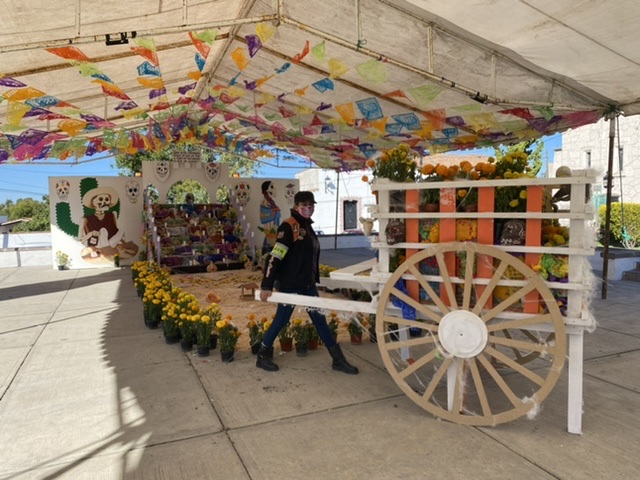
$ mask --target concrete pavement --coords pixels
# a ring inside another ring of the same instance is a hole
[[[134,291],[128,269],[54,271],[47,267],[0,268],[0,479],[308,479],[579,479],[637,478],[640,474],[640,374],[640,283],[618,281],[610,283],[607,300],[599,300],[599,288],[592,306],[599,328],[586,336],[583,436],[566,433],[566,371],[534,420],[521,419],[493,428],[460,426],[436,419],[408,400],[385,371],[375,344],[342,345],[350,360],[361,369],[360,375],[350,376],[331,371],[329,354],[320,349],[303,358],[288,354],[277,358],[282,370],[273,374],[256,369],[250,351],[238,351],[234,363],[222,364],[216,350],[208,359],[181,352],[178,345],[165,345],[160,330],[148,330],[143,324],[141,303]],[[329,252],[323,252],[323,263],[342,267]]]

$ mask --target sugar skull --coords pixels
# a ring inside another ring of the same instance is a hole
[[[161,181],[165,181],[168,177],[170,170],[170,166],[169,162],[165,161],[158,161],[155,165],[155,169],[156,175]]]
[[[205,172],[206,176],[210,181],[214,181],[218,179],[219,173],[220,173],[218,164],[216,163],[208,163],[206,164],[205,165]]]
[[[292,183],[287,183],[285,187],[285,197],[288,204],[293,204],[294,200],[295,192],[295,185]]]
[[[59,199],[62,200],[67,200],[70,189],[70,183],[68,180],[64,179],[58,181],[55,186],[55,189]]]
[[[140,186],[138,182],[134,180],[128,180],[125,185],[125,192],[131,203],[136,203],[140,194]]]
[[[250,187],[246,182],[241,182],[234,186],[234,191],[237,203],[241,206],[246,206],[250,199],[251,194],[250,193]]]

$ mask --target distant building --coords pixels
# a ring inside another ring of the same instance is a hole
[[[568,131],[562,134],[562,148],[555,151],[553,161],[549,166],[550,176],[554,176],[555,172],[562,166],[567,166],[572,169],[595,169],[598,175],[593,189],[594,197],[594,203],[598,206],[604,204],[606,199],[605,176],[607,172],[609,152],[609,133],[610,125],[608,121],[601,120],[595,124],[582,127]],[[627,203],[640,203],[640,116],[620,117],[618,121],[619,129],[614,140],[614,147],[612,189],[612,197],[614,201],[623,201]]]
[[[315,230],[326,235],[356,233],[362,232],[361,218],[370,218],[372,209],[375,205],[375,198],[368,183],[362,180],[363,175],[371,176],[370,172],[361,171],[343,172],[337,172],[332,170],[308,169],[295,175],[299,182],[300,191],[307,190],[313,192],[317,203],[315,212],[313,217]],[[374,231],[378,230],[377,222],[374,222]]]

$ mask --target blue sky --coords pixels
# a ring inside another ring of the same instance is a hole
[[[53,176],[118,176],[118,171],[114,166],[113,158],[105,158],[100,160],[88,161],[79,164],[73,165],[67,163],[51,161],[45,164],[0,164],[0,204],[9,199],[16,201],[21,198],[33,198],[40,200],[42,196],[48,194],[48,177]],[[275,166],[261,165],[260,172],[256,177],[265,178],[294,178],[296,173],[307,167],[294,162],[283,162],[279,167]],[[553,151],[561,147],[561,134],[545,137],[545,154],[542,162],[553,162]],[[479,151],[491,154],[493,150]],[[461,153],[473,153],[477,151],[466,151]]]

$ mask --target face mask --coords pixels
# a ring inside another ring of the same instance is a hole
[[[308,219],[312,216],[314,210],[314,206],[300,206],[298,210],[301,216]]]

